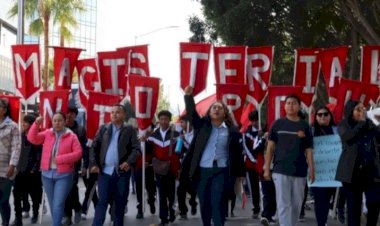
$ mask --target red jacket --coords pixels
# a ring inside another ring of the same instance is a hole
[[[66,129],[65,133],[61,136],[58,146],[58,150],[57,155],[55,160],[57,167],[57,172],[62,173],[74,172],[74,164],[81,159],[82,155],[82,149],[79,141],[77,137],[70,129]],[[55,141],[55,134],[52,129],[47,129],[43,131],[39,132],[39,126],[34,123],[30,129],[28,133],[27,138],[32,144],[39,145],[43,144],[40,168],[42,170],[49,170],[50,166],[52,151]]]
[[[147,157],[150,154],[160,160],[165,161],[169,160],[169,149],[171,145],[172,147],[172,153],[170,159],[171,160],[170,167],[170,172],[175,175],[177,176],[181,166],[179,158],[179,155],[175,153],[174,149],[176,144],[176,139],[179,135],[179,133],[175,131],[173,131],[173,135],[171,135],[171,131],[169,130],[166,134],[165,138],[162,138],[160,131],[160,129],[156,129],[153,133],[147,140],[147,144],[146,148],[147,152]],[[172,137],[172,143],[170,146],[170,140]]]

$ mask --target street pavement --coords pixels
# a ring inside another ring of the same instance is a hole
[[[152,215],[149,211],[148,205],[144,215],[144,219],[136,219],[137,210],[136,207],[137,204],[136,199],[136,195],[130,194],[129,198],[128,209],[127,213],[125,214],[125,218],[124,225],[139,226],[151,226],[159,222],[158,213],[158,203],[156,203],[156,208],[157,210],[155,215]],[[252,206],[249,199],[246,208],[244,209],[241,208],[241,200],[237,199],[235,210],[235,217],[229,218],[226,223],[226,226],[252,226],[261,225],[259,219],[251,219],[252,210],[251,212]],[[188,220],[180,220],[178,219],[174,222],[169,225],[173,226],[179,225],[184,226],[195,226],[202,225],[198,208],[198,213],[194,216],[188,215]],[[303,222],[299,222],[296,226],[306,226],[317,225],[315,218],[314,211],[312,210],[306,210],[305,221]],[[94,210],[92,202],[86,220],[82,220],[81,222],[75,225],[82,226],[88,226],[92,224],[94,214]],[[43,215],[41,225],[46,226],[51,225],[51,219],[49,207],[47,213]],[[327,224],[329,226],[343,226],[338,221],[329,217]],[[79,187],[81,201],[85,192],[85,188],[82,182],[80,180]],[[30,218],[26,219],[23,219],[23,225],[30,225]],[[108,214],[104,225],[110,226],[110,219]],[[14,219],[13,206],[13,198],[11,201],[12,212],[11,223]],[[313,204],[309,204],[310,207],[313,208]],[[365,225],[364,220],[362,225]]]

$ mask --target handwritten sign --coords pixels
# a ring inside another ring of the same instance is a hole
[[[341,182],[335,180],[336,171],[340,155],[341,155],[342,149],[341,141],[339,135],[328,135],[326,136],[319,136],[313,138],[314,149],[313,150],[314,156],[315,176],[315,180],[313,184],[308,181],[309,187],[340,187],[342,186]]]

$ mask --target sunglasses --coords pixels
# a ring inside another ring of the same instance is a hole
[[[328,112],[324,112],[322,113],[317,113],[317,116],[320,117],[325,116],[325,117],[329,116],[329,113]]]

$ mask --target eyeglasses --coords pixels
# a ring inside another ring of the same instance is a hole
[[[320,117],[325,116],[325,117],[329,116],[329,113],[328,112],[324,112],[322,113],[317,113],[317,116]]]

